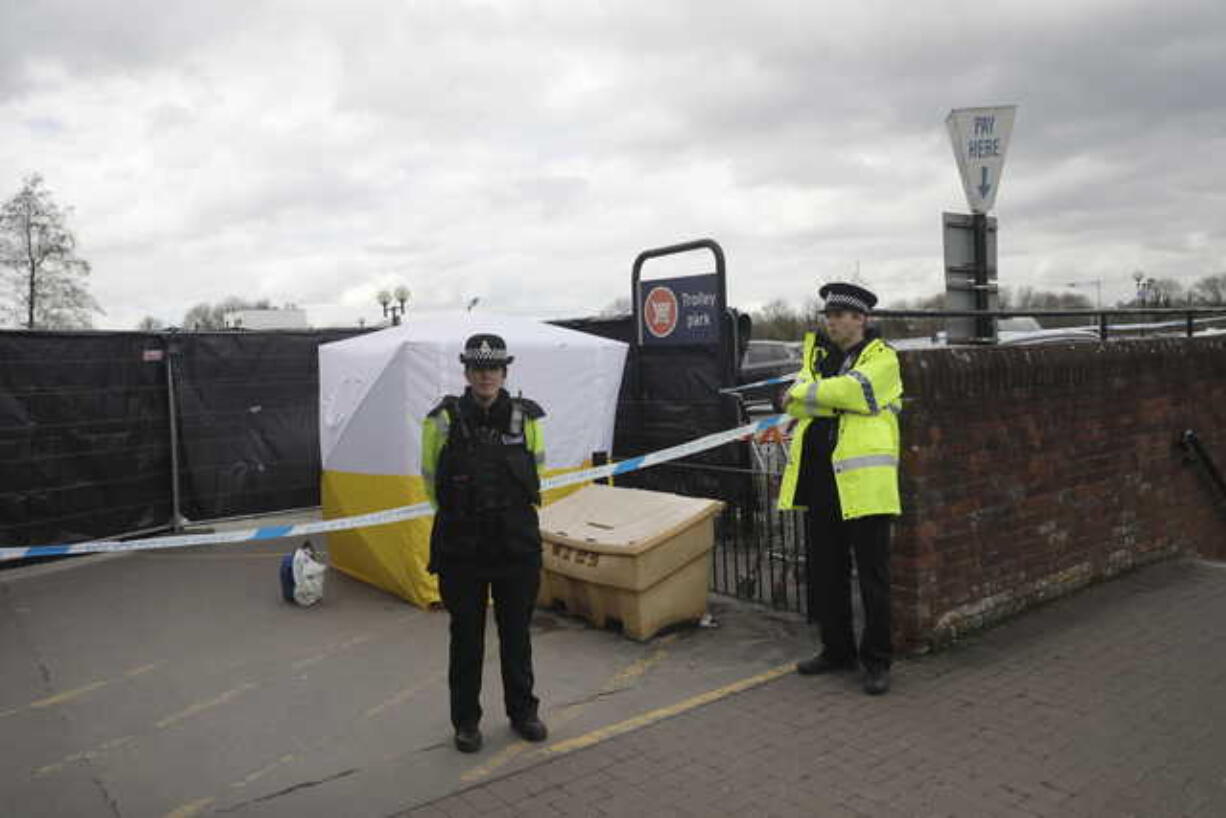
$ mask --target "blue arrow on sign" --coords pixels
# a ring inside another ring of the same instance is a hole
[[[981,167],[981,181],[978,190],[981,196],[986,199],[988,193],[991,189],[991,186],[988,182],[989,169],[986,167]]]

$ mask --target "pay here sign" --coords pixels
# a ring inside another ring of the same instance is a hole
[[[1014,121],[1017,106],[965,108],[951,110],[946,121],[967,201],[972,213],[985,214],[991,210],[1000,184],[1004,161]]]

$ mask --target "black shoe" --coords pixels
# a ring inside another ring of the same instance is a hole
[[[520,736],[527,741],[532,742],[542,742],[547,738],[548,732],[546,725],[536,716],[519,720],[512,720],[511,725],[513,730]]]
[[[796,664],[796,671],[801,675],[813,675],[854,670],[858,666],[855,659],[835,660],[823,653],[806,660],[801,661]]]
[[[475,726],[471,727],[456,727],[454,740],[456,748],[461,752],[466,753],[475,753],[481,749],[483,742],[483,737],[479,729]]]
[[[867,668],[864,679],[863,686],[864,692],[870,695],[881,695],[887,693],[890,688],[890,673],[888,668],[883,667]]]

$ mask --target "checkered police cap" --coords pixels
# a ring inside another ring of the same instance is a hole
[[[485,368],[497,368],[506,366],[513,362],[514,357],[507,354],[506,343],[500,336],[493,334],[476,334],[469,337],[466,342],[460,360],[466,367]]]
[[[878,301],[877,297],[867,289],[850,283],[836,282],[826,284],[820,288],[819,295],[825,300],[824,311],[837,310],[848,310],[868,314]]]

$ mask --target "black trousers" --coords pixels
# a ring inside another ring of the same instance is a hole
[[[476,727],[483,713],[480,703],[485,641],[487,602],[492,595],[500,649],[500,661],[506,713],[513,722],[537,716],[539,701],[533,694],[534,681],[530,637],[530,624],[540,583],[540,567],[532,564],[516,565],[500,566],[494,574],[474,567],[449,568],[439,574],[440,596],[450,616],[449,684],[451,721],[454,727]]]
[[[810,616],[819,623],[824,654],[836,661],[858,659],[866,667],[889,667],[892,660],[890,578],[889,564],[891,517],[882,515],[843,520],[836,496],[833,503],[810,504],[808,515],[807,587]],[[858,649],[854,638],[851,596],[851,569],[854,556],[865,622]]]

